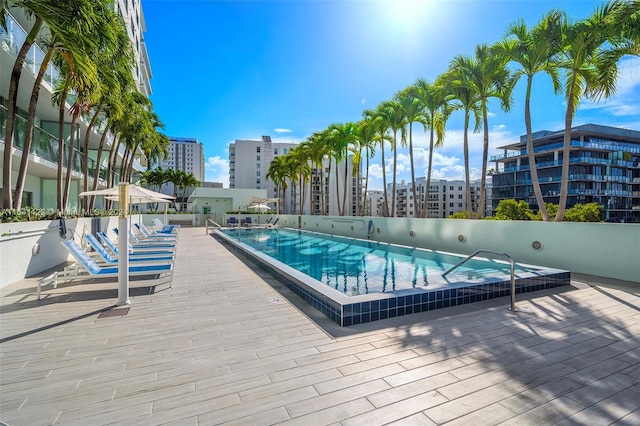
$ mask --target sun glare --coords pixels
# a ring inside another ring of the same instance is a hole
[[[405,25],[419,20],[426,15],[435,2],[434,0],[386,0],[385,2],[386,10],[390,17],[397,22]]]

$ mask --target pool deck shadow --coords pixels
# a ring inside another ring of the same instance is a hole
[[[517,313],[508,311],[509,297],[347,327],[338,327],[249,261],[235,255],[200,228],[180,229],[173,286],[148,282],[132,282],[130,311],[108,318],[99,314],[113,309],[117,299],[117,282],[81,283],[44,289],[42,301],[35,300],[36,276],[0,289],[0,420],[9,424],[148,424],[239,425],[268,424],[314,425],[443,424],[452,425],[533,424],[640,424],[640,284],[573,274],[571,286],[517,295]]]

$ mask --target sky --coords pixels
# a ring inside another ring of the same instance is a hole
[[[165,128],[161,131],[169,136],[197,138],[204,145],[206,181],[221,182],[228,188],[228,145],[236,139],[258,139],[268,134],[274,142],[302,142],[315,131],[323,130],[332,124],[361,120],[363,109],[372,109],[422,77],[431,81],[445,71],[455,55],[472,55],[477,44],[493,44],[504,36],[508,25],[521,19],[530,27],[552,8],[564,9],[574,20],[589,16],[603,2],[587,0],[544,1],[540,0],[379,0],[291,0],[269,1],[169,0],[141,0],[146,26],[145,40],[152,72],[152,103]],[[640,58],[624,58],[621,62],[616,96],[598,103],[582,101],[574,119],[574,125],[593,123],[640,130]],[[521,79],[514,92],[511,110],[505,113],[497,103],[490,103],[490,156],[502,153],[497,147],[516,142],[526,131],[524,121],[524,97],[525,79]],[[434,150],[432,179],[464,179],[462,146],[463,116],[455,112],[448,121],[443,147]],[[564,129],[564,95],[555,95],[548,76],[535,76],[532,97],[533,131]],[[414,128],[414,161],[417,177],[426,176],[428,156],[428,136],[419,123]],[[471,178],[480,178],[482,167],[482,133],[469,134]],[[379,148],[369,170],[369,189],[383,189]],[[411,181],[408,149],[398,149],[398,180]],[[386,146],[387,176],[392,179],[391,154]]]

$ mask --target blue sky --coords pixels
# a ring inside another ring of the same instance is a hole
[[[207,181],[223,182],[228,188],[228,144],[236,139],[259,139],[261,135],[270,135],[274,141],[301,142],[312,133],[335,123],[360,120],[364,109],[373,108],[420,77],[432,80],[445,71],[454,55],[470,55],[478,43],[493,43],[501,38],[510,23],[522,18],[529,26],[536,23],[545,12],[555,7],[563,9],[574,19],[586,17],[602,2],[586,0],[548,1],[529,0],[319,1],[285,1],[142,0],[147,28],[145,37],[153,75],[152,83],[154,109],[165,125],[164,131],[168,136],[194,137],[204,144]],[[640,60],[630,58],[622,62],[617,95],[606,102],[581,104],[573,124],[594,123],[640,129]],[[514,93],[512,109],[508,114],[493,104],[489,121],[491,155],[499,154],[495,147],[516,141],[524,132],[524,83],[523,79]],[[456,113],[449,119],[444,147],[434,151],[434,179],[463,179],[462,116]],[[563,128],[564,101],[562,95],[556,97],[546,76],[535,78],[532,100],[533,130],[559,130]],[[420,124],[414,127],[414,151],[417,176],[425,176],[429,142]],[[470,137],[472,177],[480,177],[482,135],[478,133]],[[379,151],[370,169],[370,189],[383,189]],[[407,150],[399,150],[399,179],[411,180]]]

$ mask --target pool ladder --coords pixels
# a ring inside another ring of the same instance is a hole
[[[448,274],[462,265],[477,255],[481,253],[486,253],[505,257],[509,260],[510,266],[510,285],[511,289],[510,306],[510,311],[515,312],[517,311],[515,305],[515,263],[510,255],[500,252],[496,252],[488,250],[481,249],[477,250],[442,274],[443,279]]]

